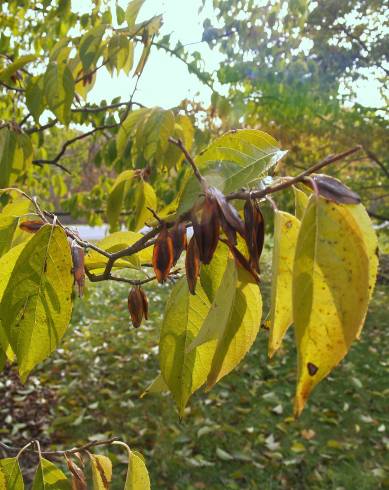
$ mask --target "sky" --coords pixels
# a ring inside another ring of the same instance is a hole
[[[170,108],[176,106],[185,98],[195,98],[206,105],[210,103],[211,91],[208,87],[201,83],[196,76],[189,73],[185,64],[161,50],[152,49],[151,53],[140,81],[134,100],[149,106],[159,106],[165,108]],[[199,9],[202,4],[202,0],[146,0],[137,19],[141,21],[161,13],[163,17],[162,35],[172,34],[173,46],[178,39],[182,44],[197,43],[187,47],[188,51],[200,51],[204,60],[204,69],[209,72],[216,70],[223,57],[215,49],[211,50],[206,43],[200,43],[203,30],[202,23],[205,18],[210,18],[213,24],[217,25],[211,0],[206,0],[204,9],[199,15]],[[122,96],[122,100],[128,100],[132,92],[135,80],[122,73],[117,76],[111,77],[106,69],[102,68],[99,72],[95,85],[88,96],[88,102],[99,103],[103,98],[109,101],[118,96]],[[363,105],[375,107],[384,105],[378,91],[378,83],[371,74],[368,80],[363,80],[356,85],[357,96],[356,100]],[[72,10],[82,13],[90,12],[92,0],[72,0]],[[129,0],[119,0],[119,4],[125,9]],[[217,86],[218,91],[223,94],[227,87]],[[136,54],[139,58],[141,46]],[[111,0],[114,6],[115,0]]]

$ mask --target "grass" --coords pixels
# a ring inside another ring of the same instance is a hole
[[[288,334],[282,349],[270,363],[267,358],[267,331],[261,331],[252,349],[236,371],[225,378],[208,394],[199,391],[192,398],[185,417],[180,422],[171,397],[164,395],[148,395],[141,399],[140,394],[158,372],[158,346],[159,329],[169,288],[155,286],[149,290],[151,319],[137,331],[129,323],[126,305],[126,288],[121,285],[104,284],[91,287],[88,298],[77,303],[70,329],[61,348],[39,370],[40,383],[55,390],[57,402],[52,407],[48,431],[53,445],[69,447],[91,439],[116,435],[144,454],[150,472],[153,489],[172,490],[213,489],[249,489],[274,490],[279,489],[340,490],[389,488],[389,480],[386,474],[389,468],[384,452],[389,448],[387,400],[389,389],[387,381],[389,350],[387,323],[389,316],[386,304],[389,288],[381,284],[376,290],[361,342],[356,343],[344,362],[316,389],[300,419],[296,421],[291,418],[295,378],[295,353],[292,331]],[[114,490],[122,488],[126,469],[124,453],[115,448],[108,451],[114,462]],[[265,301],[269,293],[265,288]]]

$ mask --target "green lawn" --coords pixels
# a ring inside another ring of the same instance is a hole
[[[288,335],[283,348],[270,363],[267,358],[267,332],[262,330],[249,354],[236,371],[225,378],[209,393],[199,392],[192,397],[185,418],[180,422],[171,398],[164,395],[149,395],[140,400],[140,394],[158,372],[158,340],[160,323],[169,288],[155,286],[149,290],[151,319],[137,331],[129,323],[126,305],[127,288],[120,284],[104,284],[91,287],[88,300],[78,302],[74,312],[72,326],[67,335],[62,349],[43,365],[38,374],[43,387],[54,389],[56,402],[52,402],[48,429],[52,444],[69,447],[90,439],[115,435],[145,454],[154,489],[264,489],[338,489],[355,490],[389,488],[387,451],[389,447],[388,378],[389,340],[388,325],[389,314],[387,305],[389,286],[377,287],[361,342],[356,342],[347,358],[335,372],[316,389],[300,419],[296,421],[291,417],[295,378],[295,355],[292,330]],[[115,448],[108,453],[113,457],[116,482],[112,488],[121,490],[125,469],[124,454]],[[37,381],[32,376],[27,388]],[[264,290],[265,301],[269,293]]]

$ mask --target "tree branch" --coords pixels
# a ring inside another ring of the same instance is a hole
[[[193,170],[195,176],[202,186],[206,185],[206,181],[202,175],[201,174],[194,160],[184,145],[181,139],[177,139],[177,140],[172,137],[169,137],[168,141],[173,144],[175,145],[182,151]]]
[[[52,159],[41,159],[33,160],[33,164],[37,165],[41,165],[45,164],[57,166],[70,174],[72,173],[58,162],[64,154],[68,146],[93,134],[98,131],[107,129],[111,129],[116,127],[121,123],[115,123],[110,125],[99,126],[85,133],[83,133],[65,142],[62,147],[59,153]]]
[[[107,445],[109,445],[120,439],[117,437],[112,437],[112,438],[100,441],[91,441],[82,446],[78,447],[74,447],[70,449],[65,450],[51,451],[40,451],[41,455],[62,456],[66,454],[72,454],[82,452],[84,452],[93,447]],[[6,451],[11,452],[19,452],[22,448],[8,445],[0,441],[0,447]],[[33,449],[29,447],[25,447],[24,451],[32,452],[37,454],[39,451],[37,449]]]

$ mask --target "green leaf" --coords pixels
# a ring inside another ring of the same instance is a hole
[[[218,138],[197,156],[195,160],[202,173],[208,181],[212,180],[211,184],[226,194],[247,186],[252,186],[269,172],[287,152],[281,151],[276,140],[266,133],[256,130],[234,130]],[[181,196],[178,212],[183,213],[189,210],[200,192],[200,186],[196,179],[191,175]]]
[[[91,461],[93,484],[93,490],[107,490],[112,479],[112,465],[111,461],[108,457],[101,455],[93,455],[89,453],[89,456]]]
[[[20,57],[15,61],[7,66],[8,67],[0,71],[0,81],[5,81],[9,80],[9,78],[19,70],[32,61],[36,59],[36,55],[25,55]]]
[[[0,488],[6,490],[24,490],[24,486],[23,477],[19,465],[17,457],[11,458],[0,459]]]
[[[136,451],[132,451],[127,445],[119,441],[114,443],[115,444],[120,445],[126,448],[128,453],[128,467],[125,485],[123,490],[149,490],[151,489],[149,476],[146,465],[144,459],[142,455]]]
[[[72,309],[72,291],[73,283],[71,255],[65,232],[57,226],[45,225],[26,244],[16,262],[0,303],[0,318],[11,346],[17,357],[21,379],[25,381],[29,373],[36,365],[47,357],[58,345],[69,323]]]
[[[32,163],[33,151],[30,139],[28,135],[12,130],[7,127],[0,129],[0,187],[7,187],[15,182],[19,177],[24,175],[27,170]]]
[[[44,109],[44,80],[43,76],[38,76],[36,77],[32,77],[30,78],[26,87],[26,104],[28,109],[32,115],[36,123],[39,124],[39,119]]]
[[[186,278],[182,278],[177,282],[172,291],[166,307],[160,338],[159,353],[161,373],[175,400],[180,417],[184,416],[184,410],[190,396],[205,383],[215,348],[215,342],[209,342],[187,353],[188,347],[199,331],[202,323],[206,317],[210,307],[210,303],[203,289],[198,284],[195,297],[189,293]]]
[[[126,8],[125,18],[130,29],[135,23],[140,9],[144,3],[145,0],[132,0],[128,5],[127,10]]]
[[[258,333],[261,320],[262,308],[262,302],[259,289],[248,272],[238,266],[228,253],[228,257],[220,283],[217,278],[220,274],[222,265],[224,261],[223,255],[227,254],[226,246],[221,245],[217,252],[221,259],[217,262],[212,261],[210,265],[202,269],[200,279],[202,285],[209,295],[212,304],[207,316],[203,322],[198,335],[190,345],[189,350],[213,340],[217,341],[216,347],[209,373],[207,377],[207,389],[209,389],[238,365],[251,347]]]
[[[174,130],[172,136],[176,139],[180,139],[184,144],[186,149],[191,150],[193,144],[194,134],[194,129],[191,120],[188,116],[184,115],[178,115],[176,118],[176,122],[174,126]],[[165,152],[163,165],[168,168],[178,167],[184,159],[183,152],[175,145],[169,144]]]
[[[305,210],[308,204],[309,196],[308,194],[307,194],[303,191],[295,186],[293,186],[293,189],[295,201],[295,213],[296,217],[300,220],[302,220]]]
[[[141,131],[138,132],[136,137],[138,150],[142,153],[145,160],[148,161],[154,158],[158,160],[165,152],[167,150],[169,143],[168,139],[173,134],[175,121],[173,112],[169,110],[163,110],[159,108],[154,108],[149,115]]]
[[[283,338],[288,328],[293,323],[292,298],[292,288],[293,266],[295,252],[300,225],[300,221],[294,216],[288,213],[276,210],[274,216],[274,240],[272,264],[271,305],[269,324],[269,357],[272,357],[281,344]]]
[[[180,416],[184,414],[184,409],[191,394],[207,381],[207,388],[211,387],[220,379],[234,369],[248,351],[255,339],[259,329],[261,313],[261,299],[258,286],[252,283],[251,276],[239,267],[236,271],[226,246],[220,244],[210,265],[202,266],[200,280],[196,287],[196,295],[190,295],[185,278],[181,279],[173,290],[166,308],[160,339],[160,364],[163,377],[174,397]],[[200,341],[192,343],[200,335]],[[219,308],[218,302],[222,302],[222,308]],[[231,286],[232,290],[226,289]]]
[[[126,35],[118,34],[113,36],[110,40],[108,45],[107,56],[108,61],[106,65],[112,76],[116,68],[117,74],[122,69],[128,70],[127,73],[131,70],[131,66],[129,66],[128,61],[130,54],[133,61],[133,49],[130,53],[130,42]]]
[[[5,206],[0,213],[0,257],[10,249],[15,231],[17,227],[19,221],[19,217],[27,213],[30,207],[30,203],[27,199],[23,198],[17,198]]]
[[[123,154],[131,137],[133,133],[137,128],[139,124],[141,124],[145,117],[151,113],[151,109],[142,108],[138,110],[129,112],[130,113],[123,122],[120,127],[116,139],[118,154],[121,155]]]
[[[37,468],[32,486],[32,490],[71,490],[70,482],[69,482],[64,473],[51,462],[41,457],[39,464]]]
[[[116,232],[109,235],[96,244],[98,247],[112,253],[128,247],[132,245],[144,236],[142,234],[129,231],[123,231],[121,232]],[[115,262],[114,268],[139,268],[141,264],[150,263],[152,259],[152,247],[148,247],[141,251],[128,257],[124,257]],[[85,265],[90,271],[104,268],[108,259],[94,250],[90,249],[85,256]]]
[[[71,106],[74,95],[74,81],[72,73],[68,66],[65,64],[50,63],[47,68],[44,78],[44,90],[47,104],[50,109],[55,115],[59,121],[67,125],[69,124],[71,117]]]
[[[293,274],[293,309],[298,357],[298,379],[295,402],[295,415],[300,414],[311,391],[343,358],[347,354],[352,342],[358,335],[366,314],[369,297],[369,258],[362,232],[350,211],[350,206],[337,204],[318,197],[313,194],[310,199],[302,221],[296,249]]]
[[[119,174],[114,183],[108,197],[107,206],[107,216],[111,231],[115,228],[119,219],[122,208],[124,198],[128,190],[128,185],[132,180],[136,172],[132,170],[127,170]]]
[[[138,231],[144,227],[146,222],[147,222],[154,217],[148,208],[155,210],[157,209],[157,197],[153,188],[150,184],[142,180],[137,186],[135,194],[135,200],[136,206],[134,215],[133,224],[131,227],[134,231]]]
[[[101,48],[101,44],[105,29],[105,25],[100,25],[93,28],[83,35],[80,41],[79,50],[80,59],[81,59],[84,72],[85,75],[91,67],[96,63],[100,54]]]

